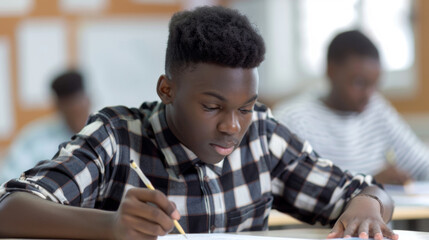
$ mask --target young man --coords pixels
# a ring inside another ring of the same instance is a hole
[[[105,108],[90,118],[88,125],[71,141],[63,145],[53,160],[26,172],[25,177],[7,182],[0,200],[0,236],[5,237],[38,237],[101,239],[154,239],[173,230],[173,219],[178,220],[186,232],[227,232],[267,229],[267,217],[272,207],[309,223],[334,224],[330,237],[358,235],[362,237],[375,236],[378,240],[383,237],[398,238],[386,225],[393,211],[392,201],[386,193],[374,184],[370,176],[347,174],[327,161],[318,160],[309,145],[298,140],[283,126],[273,120],[267,108],[257,103],[258,91],[258,78],[257,67],[263,60],[265,49],[261,36],[254,30],[246,17],[233,10],[217,7],[203,7],[178,13],[171,18],[166,58],[166,73],[158,79],[157,91],[162,102],[144,103],[139,109],[122,107]],[[158,191],[148,190],[130,167],[130,159],[135,160]]]
[[[39,161],[51,158],[58,149],[58,144],[67,141],[84,127],[90,113],[90,101],[88,96],[85,91],[83,75],[73,69],[60,74],[53,79],[51,86],[54,96],[56,110],[56,114],[32,122],[25,127],[11,145],[3,162],[0,162],[0,185],[6,181],[19,176],[22,172],[35,166]]]
[[[427,180],[429,176],[429,150],[414,134],[391,105],[377,91],[381,69],[378,50],[372,42],[365,35],[358,31],[349,31],[338,34],[329,45],[327,56],[327,75],[329,79],[330,89],[328,93],[309,98],[301,97],[296,100],[289,101],[274,108],[275,116],[295,133],[299,136],[309,141],[317,152],[322,156],[331,160],[337,165],[354,173],[363,173],[373,175],[378,182],[392,184],[403,184],[411,179],[418,180]]]

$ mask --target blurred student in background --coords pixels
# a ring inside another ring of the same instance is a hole
[[[21,173],[37,164],[40,160],[51,159],[53,155],[58,149],[58,143],[67,141],[84,126],[89,115],[90,105],[90,101],[84,89],[84,81],[82,75],[76,71],[68,71],[56,77],[53,81],[51,87],[54,93],[57,112],[53,115],[42,119],[37,120],[25,126],[10,147],[4,160],[0,165],[0,184],[12,178],[19,177]]]
[[[379,53],[375,45],[361,31],[348,31],[339,34],[333,39],[328,48],[326,73],[329,80],[330,88],[327,94],[313,95],[309,98],[301,96],[294,100],[281,103],[274,108],[274,113],[279,120],[285,124],[300,137],[308,140],[320,155],[331,160],[337,165],[354,173],[364,173],[374,175],[379,182],[389,184],[404,184],[410,180],[423,180],[429,178],[429,150],[415,135],[409,127],[384,97],[377,91],[381,69]]]

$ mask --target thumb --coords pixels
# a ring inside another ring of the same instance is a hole
[[[339,238],[343,237],[344,231],[344,226],[343,224],[339,219],[335,224],[330,232],[327,237],[328,239],[335,238]]]
[[[171,212],[170,217],[171,217],[175,220],[179,220],[180,218],[180,213],[178,212],[176,204],[172,201],[170,201],[171,204],[174,210]]]

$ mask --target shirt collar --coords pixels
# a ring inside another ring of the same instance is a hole
[[[184,173],[190,168],[194,168],[196,164],[205,164],[189,149],[180,142],[176,137],[168,126],[167,122],[166,117],[165,105],[162,103],[158,103],[149,119],[151,125],[154,132],[155,139],[158,146],[164,155],[166,162],[170,168],[174,171],[177,176]],[[216,173],[219,175],[222,173],[222,168],[224,160],[214,165],[206,164],[209,167]]]

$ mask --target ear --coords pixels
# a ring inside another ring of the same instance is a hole
[[[329,80],[331,81],[331,80],[333,76],[334,68],[333,70],[334,66],[333,66],[334,64],[332,63],[327,63],[326,72],[326,74]]]
[[[326,74],[329,82],[330,82],[331,85],[334,85],[336,77],[337,76],[335,76],[338,69],[338,64],[336,63],[332,63],[332,62],[327,64]]]
[[[172,102],[174,98],[174,93],[173,86],[174,88],[172,81],[165,75],[161,75],[158,80],[157,85],[157,93],[160,98],[164,104],[168,104]]]

